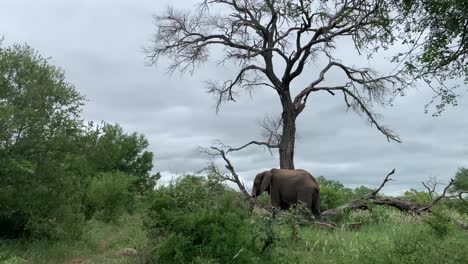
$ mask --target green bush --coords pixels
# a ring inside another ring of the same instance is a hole
[[[414,189],[409,189],[411,190],[407,191],[403,194],[403,198],[410,201],[418,203],[424,203],[426,204],[431,202],[431,198],[429,194],[427,192],[423,191],[418,191]]]
[[[372,192],[374,190],[362,185],[354,189],[349,188],[345,187],[342,183],[336,180],[330,180],[320,175],[317,179],[319,183],[320,189],[321,210],[322,212],[342,205],[352,201],[353,200],[358,199]]]
[[[468,202],[463,200],[457,199],[451,199],[449,200],[445,200],[440,202],[440,205],[446,207],[447,209],[451,209],[465,216],[466,217],[468,217]]]
[[[429,225],[436,236],[440,237],[444,237],[449,234],[450,226],[450,221],[446,214],[438,209],[433,209],[432,213],[431,215],[424,218],[424,222]]]
[[[258,203],[260,207],[267,208],[271,207],[271,200],[270,196],[266,193],[262,193],[261,195],[257,197],[257,203]]]
[[[130,189],[135,178],[125,173],[119,172],[115,172],[111,173],[101,173],[96,177],[91,180],[86,193],[86,197],[87,213],[88,217],[95,216],[99,219],[106,222],[114,221],[125,212],[132,213],[136,198],[135,193]]]
[[[55,239],[61,237],[77,237],[81,234],[81,230],[84,219],[83,213],[81,209],[84,192],[83,187],[85,178],[78,172],[64,166],[61,162],[53,158],[40,166],[33,168],[31,172],[26,173],[14,170],[14,165],[10,163],[6,166],[0,169],[0,177],[4,173],[9,176],[1,180],[6,180],[7,184],[0,187],[0,200],[2,201],[0,213],[0,236],[12,238],[48,238]],[[0,166],[6,163],[0,162]],[[15,178],[10,181],[9,177]]]
[[[153,251],[156,263],[189,263],[193,261],[200,263],[201,259],[207,260],[211,263],[256,263],[255,259],[259,252],[259,248],[256,242],[255,229],[255,223],[250,217],[247,205],[238,193],[199,177],[187,176],[166,187],[160,187],[155,193],[146,224],[150,238],[157,242]]]

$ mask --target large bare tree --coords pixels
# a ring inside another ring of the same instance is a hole
[[[273,126],[266,126],[269,135],[265,141],[252,141],[239,148],[231,148],[230,150],[238,150],[253,144],[279,149],[280,168],[294,169],[294,156],[296,129],[296,121],[306,106],[308,97],[315,92],[325,91],[333,95],[340,93],[347,107],[361,114],[389,140],[400,142],[398,135],[380,124],[373,108],[374,104],[384,104],[387,97],[402,91],[407,84],[399,73],[388,75],[379,75],[371,69],[346,65],[332,55],[338,39],[351,39],[353,44],[346,49],[364,51],[371,47],[381,46],[392,38],[388,31],[390,10],[385,0],[204,0],[193,10],[183,11],[170,8],[163,13],[155,16],[156,32],[151,46],[147,50],[150,63],[155,65],[163,55],[171,60],[169,71],[194,71],[199,64],[207,61],[211,46],[220,46],[224,49],[221,61],[232,61],[241,66],[231,80],[209,82],[208,91],[217,97],[217,112],[222,102],[235,101],[238,89],[254,88],[260,86],[267,86],[278,95],[282,108],[282,115]],[[325,85],[328,72],[336,69],[341,71],[348,79],[335,87]],[[298,77],[305,74],[310,77],[310,83],[297,94],[291,94],[291,83]],[[313,58],[326,58],[327,63],[321,68],[314,69],[315,77],[307,69]]]

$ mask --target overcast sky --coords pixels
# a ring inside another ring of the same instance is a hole
[[[279,113],[279,100],[274,92],[266,88],[257,89],[250,97],[246,92],[236,102],[224,105],[219,114],[215,114],[215,100],[206,93],[204,82],[209,79],[226,80],[235,74],[236,66],[216,64],[217,55],[192,75],[166,74],[167,61],[161,61],[158,68],[145,66],[145,55],[141,49],[149,44],[155,29],[151,15],[161,13],[171,2],[166,0],[79,0],[0,0],[0,34],[5,36],[5,45],[16,43],[28,43],[54,64],[64,69],[68,80],[88,99],[83,113],[86,120],[119,123],[126,131],[143,133],[150,141],[150,149],[155,155],[155,171],[161,171],[165,183],[176,175],[197,171],[207,164],[207,158],[195,150],[199,146],[210,146],[216,139],[233,146],[239,146],[253,139],[260,139],[261,133],[258,123],[266,114],[273,116]],[[463,86],[464,97],[459,98],[459,106],[448,108],[441,117],[436,118],[424,113],[424,105],[431,99],[431,93],[423,88],[397,100],[394,106],[377,110],[382,116],[381,123],[398,132],[404,143],[387,142],[384,136],[353,112],[347,112],[342,96],[332,96],[327,93],[310,95],[306,108],[297,121],[298,137],[295,156],[295,167],[306,169],[316,176],[321,175],[338,180],[351,187],[366,185],[372,187],[380,184],[384,177],[391,169],[396,168],[395,180],[384,188],[385,193],[397,193],[410,188],[422,189],[420,182],[430,176],[437,176],[440,181],[447,182],[460,166],[468,166],[468,109],[467,88]],[[231,156],[234,166],[250,189],[253,176],[260,171],[278,166],[278,157],[260,148],[252,147]],[[357,66],[371,66],[384,72],[392,68],[383,55],[372,61],[357,57],[352,50],[347,50],[345,45],[339,45],[334,56]],[[308,84],[320,69],[317,64],[307,69],[306,76],[294,83],[294,92]],[[179,7],[191,8],[196,0],[175,1]],[[329,79],[339,82],[344,76],[331,74]]]

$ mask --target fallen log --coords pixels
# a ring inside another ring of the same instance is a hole
[[[465,230],[468,230],[468,224],[461,221],[457,219],[451,218],[450,218],[454,224]]]
[[[394,207],[401,211],[413,214],[420,215],[426,214],[431,212],[431,208],[438,202],[443,199],[447,197],[446,195],[447,191],[455,180],[451,179],[450,183],[445,187],[443,193],[439,196],[434,199],[431,203],[427,204],[423,204],[409,201],[398,198],[388,197],[379,196],[378,193],[384,186],[388,181],[394,180],[389,177],[395,173],[395,169],[393,169],[385,178],[379,188],[368,194],[358,199],[351,202],[335,208],[322,212],[322,218],[327,219],[335,217],[338,214],[344,211],[349,210],[367,210],[369,204],[384,205]]]
[[[327,219],[332,218],[341,213],[348,210],[354,211],[355,210],[365,210],[369,209],[369,204],[384,205],[394,207],[401,211],[414,214],[419,215],[430,213],[431,207],[427,204],[421,204],[396,198],[384,197],[378,196],[370,198],[365,198],[353,201],[349,203],[336,208],[331,209],[323,212],[322,214],[322,218]]]

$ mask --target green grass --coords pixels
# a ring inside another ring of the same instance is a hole
[[[133,263],[138,262],[138,259],[122,256],[117,252],[124,248],[133,248],[140,252],[144,252],[147,243],[147,239],[143,229],[141,218],[137,215],[130,216],[126,214],[113,224],[108,224],[95,220],[91,220],[86,223],[85,229],[82,238],[78,241],[59,241],[37,240],[28,242],[19,240],[0,240],[0,263],[10,264],[23,263],[65,263],[69,264],[82,263]]]
[[[278,263],[367,263],[371,264],[386,263],[468,263],[468,233],[447,222],[447,234],[442,237],[429,225],[423,219],[410,216],[391,210],[388,210],[378,223],[370,221],[359,221],[363,223],[361,230],[351,230],[344,220],[341,227],[335,230],[328,230],[321,228],[309,228],[305,227],[299,228],[299,238],[293,241],[289,238],[290,228],[277,227],[283,239],[277,245],[273,253],[277,255]],[[376,216],[365,212],[360,213],[352,213],[347,220],[370,220]]]
[[[389,264],[412,263],[468,263],[468,233],[440,217],[436,215],[424,218],[415,217],[392,210],[379,207],[370,212],[366,211],[349,213],[341,218],[338,229],[328,229],[317,227],[298,227],[296,239],[291,239],[291,225],[286,222],[276,221],[273,228],[277,238],[273,247],[267,251],[274,263],[338,263]],[[105,223],[93,220],[87,222],[83,236],[80,241],[41,241],[23,242],[16,240],[0,241],[0,263],[12,264],[33,263],[105,263],[144,263],[146,252],[150,252],[150,244],[145,234],[141,218],[137,215],[131,216],[122,216],[116,223]],[[134,248],[142,255],[136,258],[119,256],[118,251],[124,248]],[[208,258],[204,259],[193,259],[194,263],[219,263]],[[349,223],[362,223],[361,229],[357,230],[350,227]],[[453,214],[453,212],[442,212],[446,214]]]

